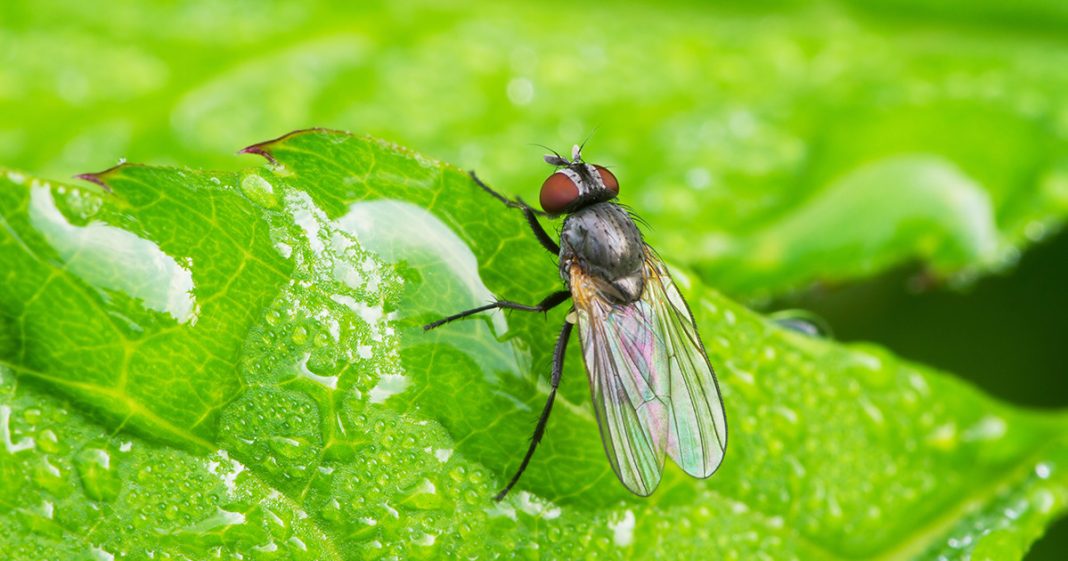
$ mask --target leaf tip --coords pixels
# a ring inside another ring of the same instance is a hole
[[[267,160],[272,165],[278,165],[279,163],[270,149],[276,144],[281,143],[291,138],[308,134],[320,134],[352,136],[350,132],[342,130],[319,127],[313,127],[311,128],[299,129],[269,140],[256,143],[241,149],[236,153],[241,154],[249,154],[261,156]]]
[[[101,187],[108,193],[112,193],[113,191],[106,181],[106,176],[111,174],[128,165],[125,161],[102,171],[77,174],[72,177],[76,179],[79,179],[93,183]]]
[[[277,161],[267,148],[268,145],[278,140],[278,139],[268,141],[248,146],[238,151],[238,154],[250,154],[264,157],[270,164],[277,165]]]
[[[74,175],[73,178],[78,179],[84,180],[96,184],[100,186],[105,190],[110,192],[110,188],[101,178],[97,173],[83,173]]]

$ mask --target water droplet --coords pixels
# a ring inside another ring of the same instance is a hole
[[[881,426],[885,423],[885,419],[882,410],[868,399],[866,397],[862,397],[859,402],[864,413],[876,426]]]
[[[34,481],[40,486],[52,494],[58,497],[62,497],[68,495],[70,491],[63,473],[59,467],[52,463],[51,459],[47,456],[42,456],[39,463],[34,470]]]
[[[342,509],[340,503],[336,498],[332,498],[320,511],[320,514],[323,519],[332,522],[339,522],[342,518]]]
[[[64,530],[54,519],[54,504],[50,501],[43,501],[39,506],[22,508],[17,511],[17,516],[21,524],[32,532],[58,538],[63,534]]]
[[[629,510],[623,513],[623,518],[614,521],[608,525],[612,532],[613,540],[618,547],[628,547],[634,540],[634,513]]]
[[[297,458],[304,454],[308,446],[307,440],[299,437],[291,437],[275,436],[270,438],[270,448],[280,456],[290,459]]]
[[[433,510],[443,508],[446,503],[445,498],[438,491],[437,487],[434,482],[426,478],[403,491],[400,505],[409,508],[421,510]]]
[[[298,366],[298,371],[302,376],[315,382],[331,390],[336,390],[338,384],[339,376],[325,376],[317,374],[313,372],[310,363],[312,356],[310,353],[306,353]]]
[[[456,466],[454,469],[450,470],[449,475],[454,481],[459,482],[463,482],[466,477],[466,469],[462,466]]]
[[[24,410],[22,415],[23,419],[26,423],[31,425],[35,425],[41,422],[42,418],[42,413],[41,409],[35,407],[31,407]]]
[[[790,424],[794,425],[799,422],[799,417],[796,411],[783,405],[776,405],[771,408],[772,411]]]
[[[307,342],[308,336],[308,330],[303,326],[298,326],[292,331],[291,338],[294,343],[298,345],[303,345]]]
[[[296,553],[298,559],[307,558],[300,554],[310,551],[307,544],[302,540],[296,536],[291,536],[286,542],[290,554]]]
[[[948,422],[935,428],[927,437],[927,443],[935,448],[948,451],[954,449],[958,443],[958,432],[956,424],[952,422]]]
[[[1061,501],[1047,489],[1039,489],[1034,491],[1029,498],[1030,502],[1034,505],[1036,511],[1043,514],[1047,514],[1053,511]]]
[[[1007,429],[1006,422],[1002,418],[992,415],[988,415],[979,420],[976,424],[966,429],[963,435],[963,439],[967,441],[977,441],[996,440],[1001,438],[1006,433]]]
[[[177,323],[194,323],[199,313],[192,272],[167,253],[154,241],[140,237],[127,230],[98,221],[93,221],[84,226],[71,222],[59,209],[51,191],[46,188],[36,188],[30,192],[29,220],[55,251],[67,271],[100,290],[118,292],[139,302],[148,309],[170,315]],[[125,271],[120,276],[112,273],[117,270]]]
[[[273,186],[264,178],[256,174],[249,174],[243,178],[240,185],[241,189],[252,202],[260,206],[268,208],[274,208],[277,204],[277,200],[274,194]]]
[[[91,499],[101,501],[111,501],[116,497],[121,489],[121,482],[115,462],[114,454],[104,445],[84,447],[75,458],[74,463],[87,496]]]
[[[380,377],[378,383],[369,391],[369,403],[382,403],[389,398],[406,390],[410,384],[408,377],[401,374],[387,374]]]
[[[25,450],[33,449],[36,445],[34,439],[30,437],[23,437],[16,441],[12,440],[10,425],[11,408],[5,404],[0,407],[0,435],[7,451],[12,454]]]

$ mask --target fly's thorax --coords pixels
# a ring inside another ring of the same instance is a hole
[[[561,275],[568,281],[571,266],[576,265],[587,274],[604,282],[603,288],[607,296],[620,303],[632,302],[640,297],[643,285],[644,245],[640,232],[628,213],[620,206],[608,201],[587,206],[571,214],[565,219],[561,233]]]

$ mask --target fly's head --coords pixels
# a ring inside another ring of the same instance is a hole
[[[615,176],[604,167],[584,162],[581,157],[581,146],[577,145],[573,147],[571,160],[556,153],[544,156],[546,162],[559,168],[544,181],[540,193],[540,203],[544,211],[553,215],[570,213],[590,204],[611,200],[618,195],[619,185]]]

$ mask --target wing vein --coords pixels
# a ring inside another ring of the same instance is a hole
[[[570,282],[591,392],[605,450],[614,471],[627,488],[639,495],[650,495],[659,483],[665,459],[668,455],[688,473],[696,477],[707,477],[717,469],[725,452],[727,433],[719,389],[690,311],[663,264],[651,249],[646,248],[643,295],[636,301],[625,304],[613,303],[604,288],[606,281],[587,274],[577,265],[572,266]]]

